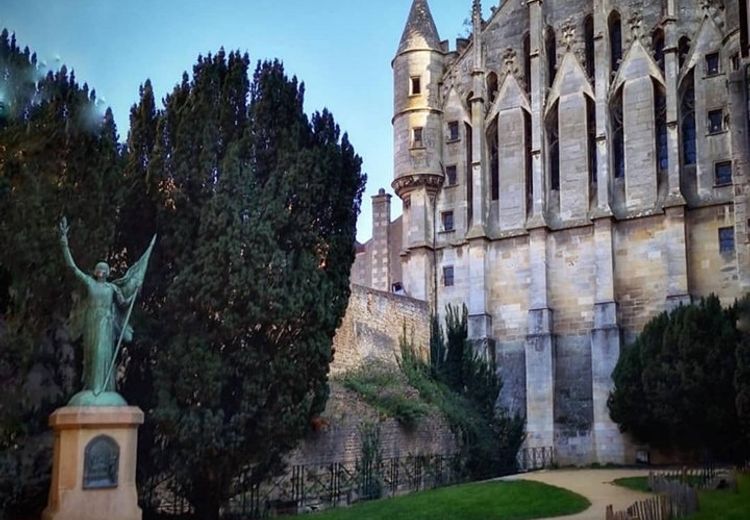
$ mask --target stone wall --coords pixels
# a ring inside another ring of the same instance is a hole
[[[438,413],[422,418],[413,430],[404,429],[395,419],[382,417],[376,410],[364,403],[358,395],[336,383],[331,384],[331,394],[322,418],[320,431],[312,432],[291,455],[289,460],[291,464],[323,464],[357,460],[361,455],[360,428],[366,423],[379,425],[382,452],[385,459],[415,455],[452,454],[458,451],[456,441],[445,420]]]
[[[345,317],[334,339],[333,346],[335,350],[334,357],[330,370],[332,376],[361,367],[370,360],[377,360],[394,365],[400,356],[400,340],[405,329],[419,352],[426,356],[429,348],[429,311],[426,302],[390,293],[375,290],[352,284],[352,291]]]

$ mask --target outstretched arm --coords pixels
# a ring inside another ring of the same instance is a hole
[[[69,229],[66,218],[63,217],[59,225],[60,233],[60,241],[63,251],[64,258],[67,265],[82,282],[87,283],[89,278],[86,274],[81,271],[75,263],[69,248],[68,237],[67,237]]]

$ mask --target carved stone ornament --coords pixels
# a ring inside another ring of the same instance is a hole
[[[392,183],[392,187],[397,195],[403,199],[407,194],[416,189],[422,187],[426,188],[429,195],[433,196],[439,191],[443,184],[444,180],[443,176],[431,174],[414,174],[403,176],[398,178]]]

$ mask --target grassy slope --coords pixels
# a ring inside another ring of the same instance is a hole
[[[514,482],[501,482],[477,483],[428,491],[407,496],[359,504],[350,508],[333,510],[303,517],[312,520],[352,520],[356,519],[379,520],[437,520],[441,519],[462,520],[522,520],[572,514],[585,510],[590,503],[583,497],[569,491],[534,482],[512,481]]]

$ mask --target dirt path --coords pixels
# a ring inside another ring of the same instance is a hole
[[[509,479],[535,481],[570,490],[587,498],[593,505],[582,513],[556,518],[567,520],[604,520],[606,507],[611,504],[615,506],[615,510],[624,510],[635,502],[649,497],[649,495],[612,484],[614,480],[622,478],[648,475],[648,470],[605,469],[601,470],[568,470],[546,471],[531,473],[509,477]]]

